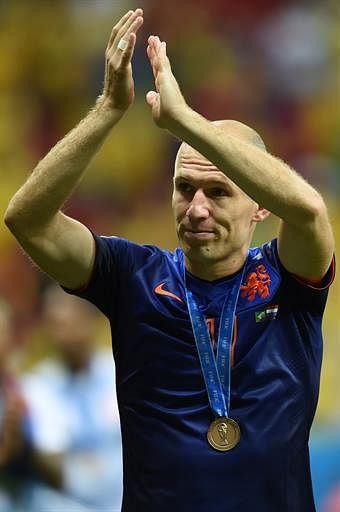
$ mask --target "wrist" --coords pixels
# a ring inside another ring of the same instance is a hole
[[[111,99],[101,94],[97,99],[95,104],[94,111],[105,117],[108,121],[112,123],[112,125],[116,124],[123,116],[125,114],[125,110],[118,109],[113,106]]]
[[[182,103],[184,104],[179,105],[172,110],[171,115],[168,119],[166,128],[175,136],[182,140],[183,131],[188,124],[190,127],[190,124],[192,117],[195,113],[186,103]]]

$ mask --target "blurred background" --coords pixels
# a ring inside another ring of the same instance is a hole
[[[146,21],[139,34],[133,63],[136,92],[135,104],[121,121],[89,168],[84,180],[64,209],[99,234],[115,234],[142,243],[152,243],[171,250],[177,246],[170,205],[173,165],[178,142],[153,125],[144,94],[154,86],[146,54],[146,42],[149,34],[157,34],[166,41],[174,72],[190,105],[209,119],[236,119],[253,127],[261,134],[270,152],[289,163],[322,193],[327,203],[338,244],[340,236],[340,3],[336,0],[176,0],[170,2],[115,0],[0,0],[0,153],[1,169],[0,208],[2,216],[11,197],[45,153],[89,111],[102,89],[105,48],[113,25],[127,9],[143,7]],[[114,370],[110,347],[110,333],[105,319],[97,313],[93,314],[86,335],[64,319],[70,332],[65,333],[49,315],[49,304],[62,299],[53,297],[48,279],[33,266],[1,222],[0,234],[0,419],[16,437],[17,443],[8,442],[5,453],[0,453],[0,512],[70,510],[106,512],[119,510],[121,480],[119,426],[113,394],[108,398],[107,390],[113,387]],[[340,512],[340,506],[340,280],[339,275],[331,287],[324,322],[325,350],[319,403],[311,440],[311,455],[314,489],[318,512]],[[113,501],[99,502],[94,489],[104,466],[99,438],[106,439],[115,468],[111,481],[102,484],[115,489]],[[88,405],[100,395],[102,403],[102,424],[85,432],[81,425],[90,425]],[[258,229],[254,245],[275,236],[277,220],[272,218]],[[73,399],[77,404],[83,396],[84,407],[67,422],[70,392],[76,390]],[[76,361],[71,347],[80,343],[86,346],[87,361]],[[105,376],[95,371],[97,359],[103,357],[109,363]],[[75,483],[67,477],[79,471]],[[98,473],[84,470],[85,466],[98,469]],[[90,385],[94,394],[85,395]],[[90,437],[94,429],[98,438]]]

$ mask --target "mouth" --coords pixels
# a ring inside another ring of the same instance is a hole
[[[215,238],[215,234],[213,231],[209,230],[184,230],[183,235],[185,239],[190,240],[210,240]]]

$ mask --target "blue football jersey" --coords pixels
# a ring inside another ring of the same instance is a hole
[[[207,430],[214,418],[209,403],[185,297],[185,290],[180,268],[183,255],[181,248],[171,252],[148,245],[138,245],[119,237],[96,237],[96,257],[92,277],[86,289],[71,292],[92,301],[108,318],[111,325],[114,357],[116,365],[116,383],[122,430],[124,481],[123,512],[136,512],[311,512],[315,511],[310,474],[308,444],[309,432],[317,405],[322,354],[321,322],[327,296],[327,289],[333,278],[333,264],[320,287],[309,286],[287,272],[278,259],[276,240],[250,250],[236,308],[231,358],[231,389],[230,416],[240,425],[241,439],[237,446],[228,452],[215,451],[207,441]],[[224,299],[238,274],[210,283],[187,273],[186,281],[205,317],[215,351],[218,337],[219,318]]]

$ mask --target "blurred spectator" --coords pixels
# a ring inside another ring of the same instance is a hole
[[[94,329],[97,312],[91,305],[82,300],[68,295],[53,284],[44,295],[43,318],[48,331],[46,336],[52,340],[56,353],[56,357],[47,357],[22,378],[25,397],[28,406],[31,429],[31,443],[43,456],[45,463],[52,466],[60,476],[62,489],[65,494],[97,512],[114,512],[120,510],[122,490],[122,469],[119,422],[117,406],[114,400],[114,374],[113,357],[110,351],[98,348]],[[36,506],[45,511],[44,495],[40,494],[40,500],[35,496]]]
[[[340,512],[340,483],[338,486],[331,490],[331,491],[325,502],[321,512]]]
[[[311,442],[310,457],[313,479],[313,488],[316,505],[319,512],[340,512],[340,508],[336,508],[340,503],[339,499],[340,481],[340,450],[339,425],[335,424],[332,426],[327,426],[322,429],[316,425],[311,434]]]
[[[73,512],[90,512],[82,508],[77,508],[77,503],[63,497],[57,490],[53,491],[52,487],[56,488],[60,487],[59,475],[50,464],[46,464],[43,456],[30,443],[30,429],[28,412],[21,387],[19,378],[13,368],[13,358],[15,345],[13,341],[13,313],[11,307],[4,299],[0,299],[0,476],[0,512],[35,512],[42,510],[36,507],[35,496],[37,490],[48,498],[49,503],[62,505],[64,510],[68,510],[72,507]],[[55,512],[56,508],[44,508],[44,512]]]
[[[2,299],[0,299],[0,472],[1,476],[0,483],[0,511],[5,512],[10,511],[17,493],[18,481],[18,477],[24,464],[25,444],[23,430],[25,411],[24,403],[20,393],[16,379],[10,368],[9,354],[11,346],[12,322],[12,312],[9,305]]]

